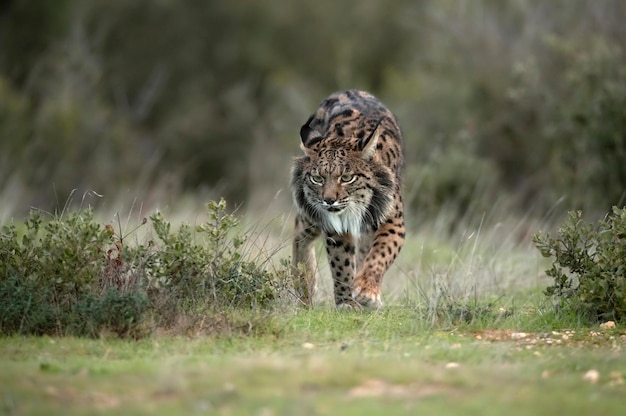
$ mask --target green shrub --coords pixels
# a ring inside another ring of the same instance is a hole
[[[0,334],[32,334],[36,335],[53,334],[57,332],[57,315],[54,308],[49,304],[50,292],[48,288],[30,279],[21,279],[13,274],[0,279],[0,323]]]
[[[285,274],[279,270],[274,273],[267,270],[267,262],[259,256],[249,259],[251,253],[246,253],[246,236],[236,232],[237,218],[226,212],[226,201],[207,203],[209,221],[195,228],[183,223],[175,232],[159,212],[151,216],[151,225],[159,241],[126,245],[128,235],[116,234],[111,225],[103,226],[96,221],[91,210],[68,213],[59,218],[45,220],[40,211],[33,210],[23,228],[12,225],[3,227],[0,242],[0,334],[43,334],[93,336],[110,333],[122,337],[138,337],[144,335],[149,325],[169,326],[184,319],[191,322],[227,311],[269,307],[277,297]]]
[[[245,240],[243,236],[233,233],[238,224],[237,217],[226,212],[226,203],[223,199],[218,202],[212,201],[207,204],[209,221],[196,227],[195,231],[187,224],[182,225],[173,233],[170,223],[164,220],[160,213],[153,214],[150,218],[155,232],[160,242],[160,247],[147,257],[146,272],[150,286],[161,293],[176,298],[181,306],[192,308],[209,306],[213,308],[234,307],[268,306],[276,297],[276,278],[260,265],[246,259],[243,251]],[[145,252],[145,248],[139,246],[139,250]]]
[[[71,321],[69,325],[69,332],[74,335],[89,336],[96,336],[107,331],[121,337],[128,337],[137,338],[143,334],[141,324],[145,319],[145,314],[150,303],[145,293],[139,291],[124,293],[114,288],[108,288],[103,294],[89,294],[75,304],[71,311]]]
[[[67,214],[59,218],[45,221],[41,211],[32,210],[24,225],[24,230],[21,234],[15,225],[4,226],[0,238],[0,294],[3,300],[0,310],[0,333],[6,333],[95,335],[104,328],[115,333],[132,332],[132,326],[138,322],[137,314],[129,317],[126,311],[137,307],[145,309],[145,303],[138,301],[140,294],[127,295],[122,293],[115,299],[111,297],[110,287],[103,287],[103,279],[109,268],[110,259],[105,255],[107,248],[113,245],[113,235],[109,228],[103,227],[95,221],[93,212],[89,209]]]
[[[580,211],[570,213],[567,219],[559,230],[556,238],[540,233],[534,236],[533,240],[543,256],[553,258],[552,267],[545,273],[554,280],[554,284],[546,289],[546,295],[554,297],[560,306],[578,311],[585,317],[592,320],[623,320],[626,316],[626,208],[614,208],[612,214],[594,225],[585,223]]]
[[[33,209],[25,224],[25,231],[20,239],[15,225],[5,226],[0,237],[0,278],[17,278],[22,282],[28,281],[37,286],[47,288],[51,299],[59,309],[73,305],[81,295],[89,291],[94,280],[96,281],[105,264],[105,259],[101,251],[110,241],[111,235],[94,221],[92,210],[87,210],[69,214],[64,218],[50,220],[44,224],[41,212]]]

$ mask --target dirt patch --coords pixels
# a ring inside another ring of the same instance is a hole
[[[473,334],[475,339],[491,342],[514,342],[524,345],[540,345],[544,346],[561,345],[597,345],[612,346],[618,348],[626,344],[626,334],[618,332],[614,329],[614,326],[602,326],[597,330],[567,330],[544,332],[525,332],[506,329],[502,330],[485,330]]]
[[[404,399],[421,398],[436,395],[448,394],[454,392],[451,387],[441,384],[410,384],[406,385],[400,384],[392,384],[380,379],[369,379],[362,384],[351,388],[348,392],[348,397],[353,398],[395,398]]]
[[[45,391],[46,395],[65,405],[69,403],[93,406],[103,410],[116,408],[120,406],[121,402],[120,398],[113,395],[95,391],[89,392],[80,392],[71,387],[58,388],[54,386],[46,386]]]

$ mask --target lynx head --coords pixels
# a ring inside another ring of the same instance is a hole
[[[296,159],[292,172],[292,185],[295,202],[300,212],[325,231],[341,234],[347,233],[358,235],[366,228],[377,228],[389,212],[394,190],[394,180],[390,169],[380,163],[377,148],[379,137],[378,126],[365,138],[333,137],[324,137],[318,132],[311,129],[307,122],[301,130],[302,147],[305,156]]]

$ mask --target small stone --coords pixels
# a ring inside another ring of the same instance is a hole
[[[610,329],[615,328],[616,325],[614,321],[608,321],[601,324],[600,323],[600,328],[603,329]]]
[[[586,381],[590,382],[591,384],[595,384],[599,381],[600,375],[598,371],[594,369],[590,369],[584,374],[583,379]]]
[[[315,347],[314,344],[307,342],[306,342],[302,344],[302,348],[307,349],[313,349]]]
[[[456,362],[448,362],[445,366],[446,369],[454,369],[460,367],[460,364]]]

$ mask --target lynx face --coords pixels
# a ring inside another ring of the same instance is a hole
[[[377,143],[377,137],[369,137],[363,149],[346,149],[344,144],[338,148],[330,147],[317,151],[308,149],[304,150],[309,156],[301,160],[296,169],[296,175],[303,179],[296,194],[297,203],[322,230],[327,233],[359,235],[364,231],[378,227],[390,211],[393,198],[393,183],[391,171],[371,164],[375,154],[369,149]]]
[[[333,94],[323,101],[316,113],[311,116],[300,130],[301,144],[304,155],[294,160],[291,178],[294,201],[298,210],[293,250],[294,273],[298,276],[297,288],[304,303],[311,304],[315,283],[315,256],[311,242],[322,233],[325,238],[327,255],[335,283],[335,301],[337,305],[364,306],[381,306],[380,288],[383,275],[399,253],[404,240],[404,221],[401,188],[401,175],[403,163],[402,136],[396,120],[390,111],[372,95],[362,91],[349,90]],[[305,265],[304,272],[300,273],[300,263]]]

